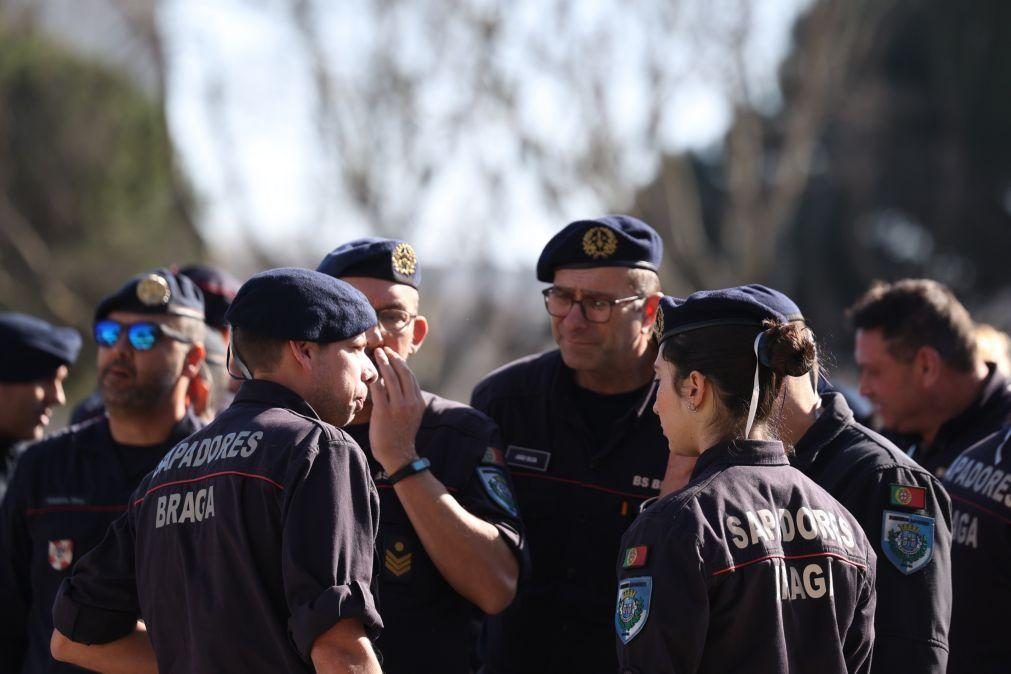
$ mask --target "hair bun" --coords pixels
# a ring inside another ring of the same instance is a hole
[[[816,361],[816,348],[812,333],[804,324],[799,322],[779,323],[766,322],[766,328],[759,342],[759,361],[779,376],[803,376],[811,370]]]

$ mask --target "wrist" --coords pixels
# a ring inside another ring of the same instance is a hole
[[[388,480],[390,484],[394,485],[402,480],[422,472],[429,470],[431,464],[428,458],[421,457],[417,457],[408,462],[395,471],[389,474]]]

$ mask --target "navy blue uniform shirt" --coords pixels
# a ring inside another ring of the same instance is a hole
[[[425,550],[385,472],[370,452],[367,423],[346,428],[369,456],[369,464],[379,492],[382,516],[379,524],[378,551],[380,558],[379,601],[384,628],[376,646],[382,655],[383,670],[389,674],[417,672],[438,672],[442,674],[463,674],[471,671],[470,657],[475,649],[476,623],[483,614],[447,583]],[[522,529],[503,457],[501,439],[496,425],[485,415],[465,405],[423,392],[426,407],[416,439],[416,452],[431,461],[431,471],[457,501],[472,514],[496,526],[516,556],[522,574],[525,557]]]
[[[1006,427],[964,452],[950,467],[942,481],[950,494],[953,506],[952,585],[954,602],[951,620],[949,674],[988,674],[1007,673],[1011,667],[1011,528],[1011,447],[1008,442],[1011,427]]]
[[[489,415],[500,427],[527,535],[531,559],[531,575],[512,606],[503,613],[487,619],[484,643],[486,671],[515,674],[552,672],[613,673],[616,666],[613,642],[614,563],[621,537],[645,499],[657,495],[667,462],[668,447],[653,409],[654,387],[646,386],[633,396],[619,396],[624,406],[614,411],[603,398],[588,408],[581,404],[590,397],[576,386],[572,371],[564,365],[558,350],[518,360],[488,375],[474,390],[472,404]]]
[[[649,674],[692,672],[723,674],[728,672],[840,674],[869,672],[874,636],[875,554],[854,518],[823,489],[791,466],[779,441],[739,441],[718,444],[700,455],[688,486],[655,502],[640,515],[622,539],[622,552],[617,565],[619,584],[613,614],[621,672]]]
[[[895,443],[922,466],[939,478],[943,477],[945,470],[963,451],[1011,422],[1011,384],[996,368],[994,364],[988,363],[989,373],[984,381],[979,395],[968,408],[943,424],[940,428],[932,444],[928,446],[905,437],[894,437]]]
[[[939,481],[883,437],[856,422],[843,396],[837,392],[823,395],[820,416],[797,444],[791,462],[846,507],[862,527],[877,554],[877,600],[873,673],[885,674],[909,670],[921,674],[945,674],[948,657],[948,631],[951,613],[951,502]],[[907,516],[915,516],[924,537],[919,541],[906,537],[914,547],[907,551],[900,547],[897,539]],[[923,551],[923,555],[914,560],[908,558]]]
[[[208,674],[229,671],[311,672],[310,653],[315,639],[343,618],[357,618],[373,638],[382,626],[371,590],[379,502],[363,452],[346,433],[320,420],[310,406],[288,388],[266,381],[245,381],[231,406],[207,427],[175,446],[134,492],[128,511],[114,522],[103,542],[83,558],[60,588],[53,610],[55,626],[70,639],[84,643],[106,643],[132,632],[136,618],[143,616],[162,674]]]
[[[124,512],[131,493],[146,473],[153,469],[168,448],[200,427],[194,417],[187,416],[175,426],[165,443],[147,447],[121,446],[113,440],[104,415],[32,445],[21,455],[0,513],[0,671],[4,673],[79,672],[85,670],[52,660],[49,645],[52,632],[52,604],[61,581],[69,575],[74,564],[101,540],[111,522]]]

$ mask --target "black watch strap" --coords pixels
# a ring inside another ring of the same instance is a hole
[[[412,461],[405,466],[389,476],[388,480],[390,484],[394,484],[406,478],[426,470],[430,469],[431,463],[428,458],[421,457]]]

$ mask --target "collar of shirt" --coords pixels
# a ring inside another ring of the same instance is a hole
[[[772,466],[789,464],[782,442],[771,440],[733,440],[719,443],[708,449],[700,455],[693,471],[691,480],[694,481],[704,474],[729,465],[761,465]]]
[[[234,399],[232,404],[247,403],[261,404],[266,406],[286,408],[304,416],[320,419],[317,413],[302,397],[282,384],[266,380],[244,380]]]
[[[956,437],[966,429],[974,425],[979,418],[988,412],[991,404],[1000,404],[1000,399],[1009,395],[1008,391],[1009,381],[997,371],[996,366],[992,363],[987,363],[988,373],[982,384],[979,394],[969,407],[945,422],[940,428],[930,449],[946,445],[952,438]]]
[[[833,441],[854,419],[853,413],[843,395],[837,392],[832,392],[821,395],[822,402],[818,418],[796,444],[793,465],[802,470],[814,464],[818,457],[819,452]]]

